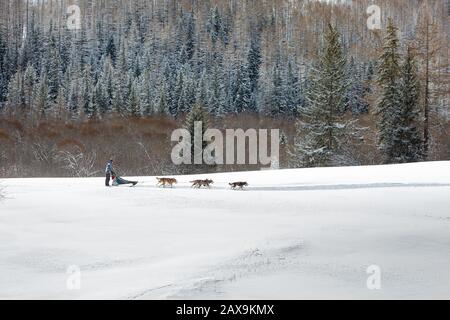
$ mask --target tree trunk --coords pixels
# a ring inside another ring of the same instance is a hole
[[[426,60],[425,83],[424,107],[423,113],[424,112],[423,136],[424,142],[423,140],[424,148],[424,159],[427,159],[428,155],[429,145],[429,90],[430,79],[429,72],[429,64],[430,66],[429,57],[429,49],[430,51],[429,44],[429,21],[427,18],[426,25]]]

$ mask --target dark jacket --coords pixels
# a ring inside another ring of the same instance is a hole
[[[108,161],[106,165],[105,172],[107,174],[114,174],[112,163],[112,161]]]

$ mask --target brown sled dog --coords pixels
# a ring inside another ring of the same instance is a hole
[[[177,184],[177,180],[173,178],[157,178],[159,177],[155,178],[158,180],[157,186],[161,186],[166,187],[164,186],[169,185],[171,187],[173,187],[173,184]]]
[[[198,180],[190,181],[191,184],[192,182],[192,188],[201,188],[203,186],[210,188],[210,185],[214,183],[213,180],[207,179],[203,180]]]
[[[232,182],[234,183],[229,183],[229,184],[233,190],[237,190],[235,189],[238,188],[242,190],[243,190],[244,187],[248,186],[248,183],[246,182]]]

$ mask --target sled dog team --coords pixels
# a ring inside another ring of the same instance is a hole
[[[196,188],[198,189],[202,187],[205,187],[210,188],[210,185],[214,183],[214,181],[209,179],[205,179],[203,180],[200,179],[196,180],[190,181],[191,185],[192,188]],[[173,187],[173,185],[178,183],[176,179],[174,178],[157,178],[159,177],[155,178],[158,180],[157,186],[162,187],[168,186]],[[248,182],[231,182],[233,183],[229,183],[230,187],[234,190],[238,189],[243,190],[244,187],[248,186]]]
[[[106,178],[105,182],[105,186],[109,187],[111,178],[113,179],[113,186],[124,185],[131,184],[129,185],[134,186],[139,182],[135,181],[129,181],[124,179],[120,177],[114,172],[113,167],[113,161],[111,158],[106,165],[105,174]],[[198,180],[190,181],[192,188],[198,188],[205,187],[210,188],[210,185],[214,183],[213,180],[207,179],[202,180],[200,179]],[[173,185],[178,183],[175,178],[160,178],[156,178],[158,181],[157,186],[164,187],[168,186],[173,187]],[[239,189],[243,190],[244,187],[248,186],[248,182],[233,182],[229,184],[233,190]]]

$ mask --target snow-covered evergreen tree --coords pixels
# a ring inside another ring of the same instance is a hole
[[[136,117],[140,117],[141,115],[140,104],[140,100],[138,91],[137,87],[138,85],[137,81],[132,81],[130,78],[129,87],[129,94],[127,104],[127,113],[129,116]]]
[[[353,57],[351,57],[350,62],[347,67],[347,77],[349,81],[349,86],[346,97],[346,103],[345,107],[348,109],[342,111],[351,110],[352,114],[356,115],[368,112],[368,105],[364,98],[365,94],[364,81],[363,76],[361,72],[361,67],[357,66],[355,61]]]
[[[185,22],[186,26],[185,35],[183,55],[179,61],[183,64],[189,62],[193,57],[195,52],[196,40],[196,36],[195,21],[194,14],[192,11],[191,13],[185,15]]]
[[[376,112],[378,116],[377,122],[378,132],[378,140],[379,148],[382,152],[384,156],[384,162],[389,163],[394,162],[396,157],[396,149],[394,132],[398,123],[398,119],[396,119],[398,109],[400,108],[401,95],[399,85],[401,72],[400,71],[400,57],[398,52],[399,42],[397,35],[397,29],[394,25],[391,18],[389,21],[384,42],[383,52],[380,58],[378,69],[378,76],[377,81],[381,89],[381,96],[378,102]]]
[[[205,105],[208,103],[208,99],[206,81],[206,71],[203,71],[199,81],[198,82],[196,92],[196,103],[201,103],[199,104]]]
[[[25,104],[24,97],[25,92],[24,91],[23,76],[20,71],[17,71],[11,78],[8,88],[8,92],[7,99],[9,105],[14,108],[15,107],[21,107]]]
[[[183,99],[184,85],[185,87],[184,71],[182,68],[178,73],[178,74],[175,86],[171,96],[171,99],[169,109],[170,114],[175,117],[178,116],[181,111],[179,106],[183,107],[184,100]]]
[[[301,86],[300,79],[298,73],[298,69],[295,64],[295,62],[289,59],[287,67],[286,84],[285,90],[286,108],[287,112],[286,113],[287,116],[297,116],[298,112],[298,108],[303,100],[302,97]]]
[[[76,117],[79,113],[81,87],[80,84],[79,79],[75,78],[70,82],[68,96],[68,106],[67,106],[69,113],[73,116],[71,117]]]
[[[139,94],[140,100],[140,107],[142,115],[147,116],[151,115],[154,111],[153,103],[154,105],[154,99],[152,89],[152,82],[150,76],[150,70],[145,70],[141,75],[137,81],[139,86],[138,87]]]
[[[106,56],[110,58],[114,66],[117,58],[117,51],[114,38],[112,34],[111,33],[108,39],[105,51]]]
[[[216,64],[213,68],[210,83],[208,102],[209,112],[213,115],[219,117],[224,115],[225,111],[225,105],[223,89],[223,80],[222,76],[220,72],[220,67]]]
[[[89,116],[93,114],[95,110],[93,108],[91,96],[92,96],[92,85],[91,74],[90,69],[88,65],[86,65],[82,72],[81,93],[80,91],[79,100],[78,98],[79,105],[78,110],[82,111],[85,115]]]
[[[239,65],[233,87],[233,112],[237,113],[246,112],[250,110],[251,97],[250,82],[247,69],[245,65]]]
[[[101,114],[105,114],[111,111],[113,106],[113,102],[115,93],[114,71],[111,59],[108,57],[104,60],[102,69],[100,73],[98,81],[97,86],[99,86],[99,92],[101,96],[101,103],[99,106],[99,110]]]
[[[247,69],[249,81],[250,98],[249,107],[249,111],[258,112],[257,104],[258,88],[258,83],[260,76],[260,67],[262,63],[262,57],[260,43],[260,37],[258,33],[254,33],[257,35],[251,38],[250,45],[250,49],[247,58]]]
[[[115,113],[120,114],[126,114],[126,104],[128,99],[129,93],[129,73],[126,60],[125,44],[123,38],[120,45],[120,50],[117,59],[116,66],[114,70],[114,94],[112,104],[112,108]]]
[[[94,108],[97,112],[98,110],[98,115],[102,115],[105,114],[108,107],[107,98],[105,92],[103,91],[103,87],[101,82],[97,82],[97,83],[93,89],[92,96],[92,103],[94,104]]]
[[[342,151],[348,141],[357,134],[357,130],[354,126],[354,122],[343,119],[340,111],[344,109],[347,86],[345,75],[345,59],[341,46],[339,32],[329,23],[325,36],[325,44],[319,60],[311,75],[310,82],[306,95],[307,105],[300,108],[300,119],[297,124],[297,134],[291,160],[293,164],[307,167],[318,166],[325,166],[337,163],[338,156]]]
[[[89,55],[90,57],[88,42],[86,32],[86,28],[81,28],[80,32],[78,34],[77,32],[77,37],[76,42],[74,48],[78,59],[77,59],[81,68],[84,68],[85,65],[88,64],[89,60]]]
[[[195,146],[194,144],[195,122],[202,122],[202,139],[204,134],[208,128],[210,123],[208,114],[204,106],[199,103],[197,103],[188,114],[185,121],[184,128],[190,132],[191,138],[191,143],[192,147],[191,152],[192,159],[194,159]],[[202,141],[202,150],[207,146],[207,142]]]
[[[33,98],[35,94],[37,81],[38,80],[37,75],[37,73],[32,64],[30,62],[27,67],[24,74],[24,97],[25,103],[29,108],[32,106]]]
[[[283,73],[281,65],[281,59],[278,53],[272,72],[272,82],[271,89],[268,102],[269,104],[270,115],[275,116],[286,115],[287,111],[287,103],[285,93],[286,89],[286,85],[283,78]]]
[[[46,69],[42,71],[47,73],[48,88],[49,102],[51,103],[55,103],[58,94],[60,82],[60,59],[58,49],[56,46],[56,40],[54,39],[52,33],[48,36],[50,37],[48,47],[48,51],[46,54],[47,60],[46,58],[45,68]]]
[[[156,108],[156,112],[160,114],[169,114],[169,105],[167,97],[167,88],[164,81],[162,84],[159,89],[159,96]]]
[[[49,88],[48,84],[47,73],[45,72],[41,72],[41,77],[39,82],[38,87],[34,100],[34,104],[37,109],[41,115],[45,115],[49,109],[50,109],[51,105],[49,97]]]
[[[412,162],[421,160],[423,155],[423,142],[421,138],[419,126],[420,125],[419,106],[419,83],[417,75],[417,69],[412,52],[409,48],[401,68],[400,96],[400,107],[396,111],[395,118],[397,122],[393,131],[394,136],[393,141],[395,146],[393,151],[395,152],[393,161],[401,163],[406,162]]]
[[[0,112],[1,112],[4,106],[5,100],[7,99],[8,85],[6,77],[6,73],[5,75],[0,69]]]
[[[212,10],[211,8],[210,16],[207,27],[207,31],[208,31],[211,37],[213,44],[215,44],[221,36],[222,34],[222,21],[221,16],[219,10],[217,6],[215,6]]]
[[[184,101],[183,106],[180,110],[184,113],[187,113],[191,111],[196,102],[196,84],[192,74],[191,73],[187,79],[187,80],[183,89],[183,97]]]

